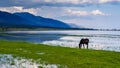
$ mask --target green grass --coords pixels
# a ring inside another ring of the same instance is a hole
[[[33,44],[25,42],[6,41],[0,41],[0,54],[12,54],[14,56],[21,57],[25,57],[27,59],[32,59],[38,61],[36,60],[40,59],[47,64],[56,64],[66,66],[69,68],[120,68],[120,53],[118,52],[107,51],[97,50],[82,49],[72,48],[63,47],[55,46],[51,46],[40,44]],[[40,62],[39,60],[38,62]]]

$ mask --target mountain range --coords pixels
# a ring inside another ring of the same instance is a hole
[[[6,27],[15,28],[13,27],[17,28],[21,27],[19,28],[27,28],[25,27],[30,28],[36,27],[37,28],[41,27],[56,28],[71,28],[71,26],[61,21],[55,20],[56,19],[45,18],[40,16],[36,16],[27,12],[26,12],[12,13],[14,14],[11,13],[0,11],[0,27]]]
[[[24,12],[10,13],[2,11],[0,11],[0,28],[51,28],[66,29],[83,29],[81,30],[86,29],[90,29],[88,28],[80,27],[74,24],[68,24],[61,21],[49,18],[45,18],[40,16],[36,16],[32,14],[27,12]]]

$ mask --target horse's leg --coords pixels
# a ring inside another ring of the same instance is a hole
[[[87,50],[88,48],[88,43],[87,45]]]
[[[85,48],[85,45],[83,43],[83,48]]]

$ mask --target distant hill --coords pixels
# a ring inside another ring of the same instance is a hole
[[[87,29],[88,31],[89,28],[80,27],[76,25],[72,24],[67,24],[61,21],[49,18],[45,18],[40,16],[36,16],[27,12],[12,13],[14,14],[11,13],[0,11],[0,28],[50,28],[65,29],[79,29],[86,30]]]
[[[46,27],[60,28],[71,28],[69,25],[61,21],[56,20],[48,18],[44,18],[39,16],[36,16],[26,12],[23,12],[19,13],[14,13],[14,14],[19,16],[30,21],[35,23],[41,26]]]
[[[20,27],[20,28],[24,27],[28,27],[37,26],[33,23],[29,23],[32,22],[28,20],[21,17],[17,15],[6,12],[4,12],[0,11],[0,27]]]
[[[37,27],[42,27],[57,28],[71,28],[69,25],[61,21],[56,20],[48,18],[40,17],[41,16],[36,16],[26,12],[16,13],[12,14],[7,12],[0,11],[0,27],[14,27],[18,28],[17,27],[24,28],[28,27],[26,28],[30,27],[28,28],[32,27],[31,28],[36,27],[39,28]]]

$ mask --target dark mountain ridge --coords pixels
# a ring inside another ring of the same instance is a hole
[[[12,27],[10,28],[14,27],[18,28],[16,27],[22,27],[20,28],[24,27],[23,28],[27,27],[25,28],[29,27],[33,28],[34,27],[39,28],[43,27],[47,27],[51,28],[49,27],[54,28],[71,28],[69,25],[63,22],[56,20],[48,18],[40,17],[41,16],[36,16],[26,12],[16,13],[12,14],[7,12],[0,11],[0,27]]]
[[[45,18],[40,16],[36,16],[27,12],[12,13],[14,14],[11,13],[0,11],[0,28],[48,28],[63,29],[76,29],[74,30],[78,29],[79,31],[79,29],[84,30],[93,30],[93,29],[81,27],[73,24],[68,24],[61,21],[49,18]]]

